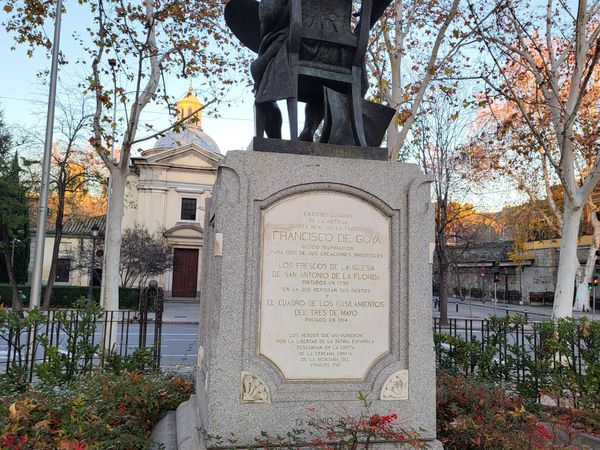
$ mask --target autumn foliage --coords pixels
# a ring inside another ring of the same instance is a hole
[[[167,412],[174,409],[183,401],[187,400],[192,390],[192,384],[187,380],[178,376],[146,375],[135,372],[127,372],[119,374],[97,372],[87,376],[65,390],[37,390],[32,388],[24,394],[0,398],[0,448],[14,450],[26,449],[79,450],[116,448],[122,449],[149,448],[152,443],[150,433],[154,424]]]

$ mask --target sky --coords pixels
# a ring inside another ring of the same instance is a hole
[[[26,54],[26,46],[17,46],[15,51],[10,50],[14,43],[12,36],[0,32],[0,59],[3,69],[0,79],[0,109],[4,111],[5,122],[9,125],[35,129],[38,134],[43,136],[45,128],[45,116],[47,108],[48,88],[36,74],[40,71],[50,69],[50,61],[42,51],[36,52],[31,59]],[[231,106],[219,105],[205,112],[203,120],[203,128],[218,144],[222,152],[247,148],[253,136],[253,109],[251,88],[241,85],[232,88],[225,99]],[[77,10],[63,15],[61,31],[61,50],[72,60],[83,57],[83,53],[72,37],[74,30],[82,28],[81,23],[89,19]],[[149,105],[142,117],[141,123],[152,123],[157,130],[171,125],[173,119],[162,105]],[[59,75],[60,85],[67,86],[76,84],[83,76],[85,72],[81,66],[71,63],[60,68]],[[168,81],[169,94],[175,97],[182,97],[186,94],[190,81],[173,78]],[[208,93],[198,88],[204,80],[190,80],[200,100],[206,99]],[[141,145],[145,148],[152,147],[153,140]],[[4,13],[0,11],[0,23],[5,19]],[[48,35],[52,35],[52,26],[47,26]]]
[[[18,46],[15,51],[10,50],[14,43],[12,36],[0,32],[0,57],[3,67],[0,77],[0,109],[4,111],[4,117],[7,124],[32,130],[42,138],[45,131],[45,117],[47,109],[48,87],[37,75],[39,71],[50,69],[50,61],[42,51],[36,52],[32,58],[27,57],[25,46]],[[224,99],[228,104],[212,105],[203,115],[203,128],[217,143],[222,153],[232,150],[241,150],[247,148],[254,134],[253,111],[253,96],[251,88],[240,82],[229,91]],[[499,209],[505,204],[518,203],[522,200],[507,186],[482,188],[460,200],[470,202],[480,209],[490,211]],[[72,60],[84,57],[82,50],[72,37],[74,31],[83,29],[81,24],[91,20],[79,8],[64,15],[61,30],[61,50]],[[174,120],[163,105],[148,105],[139,123],[151,123],[156,130],[163,129],[171,125]],[[59,74],[59,86],[73,86],[84,77],[85,71],[82,66],[72,63],[61,67]],[[177,98],[183,97],[187,91],[190,81],[171,77],[166,80],[169,94]],[[203,101],[211,94],[202,90],[201,85],[206,84],[205,79],[190,80],[197,96]],[[285,139],[289,135],[285,105],[280,105],[284,116],[283,134]],[[150,140],[139,145],[143,149],[152,148],[154,140]],[[31,156],[42,154],[42,146],[31,149]],[[47,33],[52,36],[52,24],[48,24]],[[0,11],[0,23],[5,19],[4,12]],[[303,115],[300,110],[300,128],[302,127]],[[61,95],[66,95],[59,89],[59,101]],[[240,73],[240,81],[246,78]],[[138,135],[143,135],[144,131],[140,130]]]

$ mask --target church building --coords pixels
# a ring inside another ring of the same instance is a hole
[[[173,269],[159,277],[158,282],[165,290],[168,297],[175,299],[195,299],[199,292],[201,251],[203,244],[203,232],[205,200],[211,195],[213,185],[216,179],[217,167],[222,157],[217,143],[202,129],[202,104],[190,88],[184,98],[177,103],[178,121],[187,118],[184,128],[169,132],[158,140],[152,149],[143,152],[140,157],[131,158],[131,172],[128,179],[125,197],[125,211],[122,229],[132,228],[137,224],[143,225],[150,233],[163,233],[173,250],[174,262]]]
[[[203,246],[203,232],[205,200],[210,197],[217,173],[217,166],[223,157],[216,143],[202,128],[202,104],[190,87],[187,94],[177,103],[178,121],[186,119],[184,126],[167,133],[156,141],[154,147],[141,153],[140,157],[132,157],[125,195],[125,207],[122,230],[141,225],[151,234],[160,233],[166,238],[173,251],[174,263],[173,269],[156,278],[160,286],[164,288],[166,297],[171,299],[194,300],[199,296],[201,250]],[[73,270],[75,249],[92,240],[91,227],[95,224],[100,230],[100,236],[104,235],[104,216],[78,221],[67,222],[60,248],[58,273],[55,281],[56,285],[70,285],[87,286],[89,282],[89,270]],[[45,246],[43,282],[46,283],[50,269],[54,239],[54,231],[48,230]],[[99,257],[93,284],[99,285],[101,274],[101,262]]]

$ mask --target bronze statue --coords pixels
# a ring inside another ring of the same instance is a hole
[[[325,92],[330,89],[333,97],[335,92],[349,96],[348,111],[342,112],[343,118],[333,118],[333,122],[351,121],[356,143],[366,146],[366,133],[362,130],[364,97],[368,87],[364,68],[364,56],[369,30],[384,13],[391,0],[363,0],[358,25],[352,29],[352,0],[261,0],[232,0],[226,5],[225,14],[226,22],[243,44],[258,54],[251,66],[251,73],[255,83],[255,102],[257,117],[257,135],[262,135],[263,131],[271,138],[281,138],[282,117],[276,101],[288,99],[292,139],[296,137],[297,101],[306,102],[305,125],[298,139],[312,142],[316,130],[328,111]],[[367,110],[383,112],[386,119],[391,112],[368,106]],[[338,107],[329,112],[334,115],[339,114],[339,98]],[[369,25],[364,29],[363,20],[366,14]]]

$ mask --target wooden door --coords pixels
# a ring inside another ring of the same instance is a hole
[[[199,249],[179,249],[175,248],[174,253],[173,280],[172,297],[195,298],[197,293],[197,279],[198,271]]]

